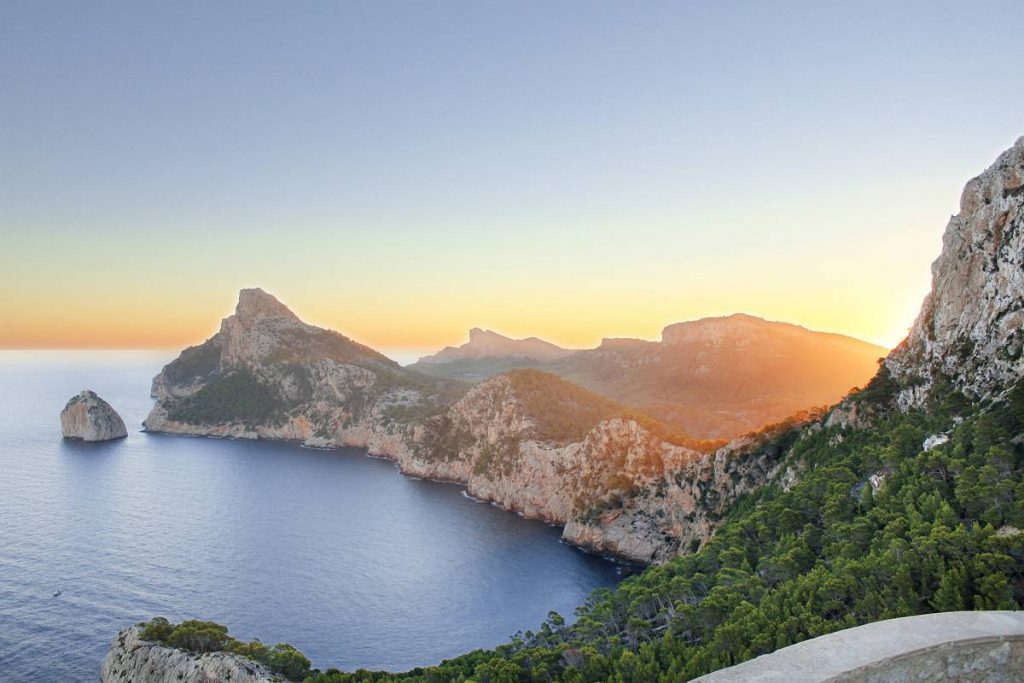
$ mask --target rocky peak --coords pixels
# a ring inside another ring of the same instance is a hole
[[[285,319],[290,321],[299,322],[299,318],[286,306],[275,297],[259,288],[248,288],[240,290],[238,302],[236,307],[235,314],[240,320],[248,322],[256,322],[266,319]]]
[[[907,338],[887,357],[885,365],[902,387],[896,402],[903,408],[919,405],[927,399],[936,380],[945,378],[971,398],[984,398],[999,392],[1024,374],[1024,331],[1024,183],[1024,136],[982,174],[968,182],[962,194],[959,213],[951,218],[944,233],[942,252],[932,266],[932,288]]]

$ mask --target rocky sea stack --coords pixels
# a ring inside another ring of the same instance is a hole
[[[125,424],[120,416],[110,405],[91,390],[83,390],[81,393],[71,398],[60,414],[61,425],[64,438],[95,442],[124,438],[128,435]]]

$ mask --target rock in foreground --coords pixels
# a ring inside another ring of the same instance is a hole
[[[116,636],[101,669],[100,683],[110,683],[128,681],[135,683],[162,683],[171,681],[178,683],[266,683],[280,680],[269,669],[251,660],[222,652],[199,654],[141,640],[139,627],[132,627],[123,630]]]
[[[95,442],[127,437],[126,426],[119,414],[105,401],[92,391],[86,389],[68,401],[60,416],[63,436],[67,438]]]

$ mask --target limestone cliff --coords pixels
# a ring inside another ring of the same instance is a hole
[[[932,266],[933,286],[906,340],[886,360],[885,366],[900,385],[897,403],[903,408],[921,405],[930,396],[937,383],[948,383],[971,399],[986,398],[1000,392],[1024,374],[1024,228],[1024,136],[982,174],[968,182],[962,193],[959,213],[951,218],[944,232],[942,252]]]
[[[248,659],[221,652],[198,654],[141,640],[139,627],[130,627],[118,633],[101,667],[100,683],[163,683],[171,681],[178,683],[271,683],[283,680],[265,667]]]
[[[127,437],[127,432],[125,424],[119,414],[105,401],[95,393],[89,390],[85,390],[73,397],[68,401],[60,415],[63,437],[91,442],[104,441]]]

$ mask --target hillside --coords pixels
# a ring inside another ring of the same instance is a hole
[[[531,359],[520,356],[457,357],[439,354],[428,363],[422,361],[409,367],[439,377],[476,381],[513,368],[531,367],[555,373],[571,381],[655,417],[697,437],[711,439],[734,438],[802,411],[835,403],[853,387],[865,384],[877,370],[877,361],[886,354],[886,349],[842,335],[812,331],[796,325],[768,321],[749,315],[739,314],[675,324],[665,328],[660,342],[610,338],[595,349],[569,352],[554,360]]]

